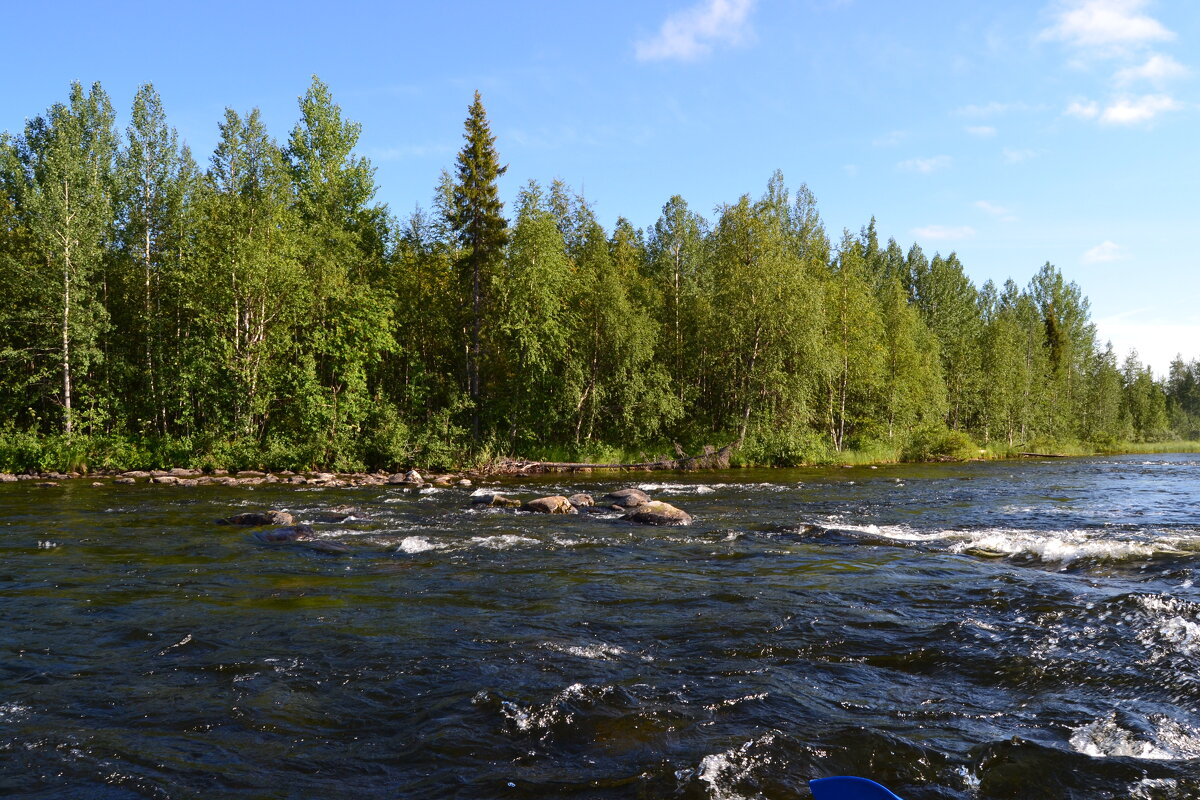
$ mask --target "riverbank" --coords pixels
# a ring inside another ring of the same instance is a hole
[[[420,488],[425,487],[467,486],[482,479],[552,473],[591,474],[651,473],[658,471],[706,472],[715,469],[749,469],[805,467],[864,467],[904,463],[943,463],[1060,457],[1071,458],[1110,455],[1185,453],[1200,453],[1200,441],[1174,441],[1151,443],[1122,443],[1102,447],[1077,444],[1053,446],[988,448],[975,449],[969,454],[942,455],[921,459],[905,459],[900,452],[877,449],[844,451],[822,461],[783,465],[761,464],[739,459],[735,450],[727,462],[702,457],[675,459],[570,462],[516,459],[494,459],[451,469],[412,468],[400,471],[351,471],[242,469],[179,467],[146,469],[88,468],[86,463],[75,464],[73,468],[0,471],[0,483],[32,482],[50,487],[64,481],[87,480],[97,484],[131,485],[136,484],[189,487],[211,485],[237,486],[286,485],[338,488],[391,485]]]

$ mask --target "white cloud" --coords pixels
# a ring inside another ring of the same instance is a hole
[[[955,109],[953,113],[959,116],[976,117],[992,117],[1017,112],[1027,112],[1040,110],[1042,107],[1020,102],[1005,103],[996,101],[983,104],[972,104]]]
[[[974,236],[975,230],[969,226],[946,226],[934,224],[912,230],[911,233],[918,238],[943,241],[960,240]]]
[[[984,200],[980,200],[973,203],[973,206],[998,219],[1003,222],[1015,222],[1017,219],[1008,208],[996,205]]]
[[[946,155],[939,155],[926,158],[914,158],[901,162],[897,165],[899,169],[906,171],[927,174],[949,167],[953,162],[952,156]]]
[[[1120,69],[1115,76],[1115,80],[1118,85],[1123,86],[1139,81],[1147,81],[1156,85],[1160,85],[1171,79],[1185,77],[1190,74],[1189,69],[1169,56],[1158,54],[1152,54],[1143,65]]]
[[[1089,100],[1083,101],[1073,101],[1066,109],[1064,113],[1070,116],[1075,116],[1084,119],[1092,119],[1098,116],[1100,112],[1100,108],[1097,102]]]
[[[1106,240],[1100,244],[1086,251],[1081,257],[1081,262],[1087,264],[1106,263],[1120,260],[1125,258],[1125,252],[1121,246],[1111,241]]]
[[[755,0],[705,0],[698,4],[670,15],[663,23],[657,35],[634,43],[636,56],[639,61],[669,60],[673,59],[685,61],[694,60],[709,53],[714,43],[740,44],[752,34],[747,20]]]
[[[1106,107],[1100,117],[1101,122],[1114,125],[1131,125],[1150,121],[1162,113],[1179,110],[1184,106],[1168,95],[1159,94],[1157,95],[1147,95],[1136,98],[1122,98]]]
[[[1151,121],[1162,113],[1180,110],[1184,108],[1183,104],[1166,94],[1154,94],[1135,97],[1124,97],[1111,101],[1103,108],[1098,102],[1090,100],[1071,102],[1064,111],[1066,115],[1088,120],[1096,120],[1107,125],[1132,125]]]
[[[1148,0],[1071,0],[1061,5],[1054,25],[1042,31],[1040,39],[1063,41],[1075,47],[1092,51],[1097,55],[1111,55],[1129,48],[1157,41],[1167,41],[1175,38],[1175,34],[1155,19],[1140,12]]]
[[[968,134],[982,138],[987,138],[994,137],[998,130],[992,126],[967,126],[965,129]]]
[[[1006,163],[1013,164],[1018,164],[1037,157],[1038,152],[1031,149],[1016,149],[1007,147],[1002,150],[1002,155]]]

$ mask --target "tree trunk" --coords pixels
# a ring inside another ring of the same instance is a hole
[[[72,404],[72,390],[70,360],[70,339],[69,332],[71,295],[69,251],[69,247],[65,252],[63,278],[63,308],[62,331],[63,366],[64,422],[64,431],[69,438],[73,431]]]
[[[64,207],[67,211],[64,227],[64,232],[61,236],[63,243],[63,308],[62,331],[63,367],[64,425],[64,432],[70,438],[73,432],[72,391],[70,360],[70,317],[71,295],[71,224],[73,216],[70,212],[70,184],[64,181],[63,188]]]
[[[468,373],[469,395],[472,402],[472,422],[473,442],[478,443],[481,435],[480,412],[480,379],[479,375],[481,355],[481,323],[482,307],[480,266],[478,252],[472,252],[472,306],[473,310],[471,352],[468,362]]]
[[[754,341],[744,386],[746,394],[746,400],[736,447],[740,447],[744,441],[748,427],[748,422],[752,408],[752,394],[750,390],[750,384],[760,345],[760,339],[762,328],[761,322],[756,329]]]

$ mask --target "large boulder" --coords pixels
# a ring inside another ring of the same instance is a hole
[[[295,518],[289,512],[274,510],[240,513],[224,519],[218,520],[218,524],[226,524],[246,526],[265,526],[269,525],[284,526],[292,526],[295,522]]]
[[[578,511],[565,496],[548,496],[529,501],[522,505],[521,509],[525,511],[553,514],[577,514]]]
[[[672,505],[661,501],[651,501],[638,506],[622,517],[622,519],[643,524],[666,526],[679,526],[692,524],[692,517],[687,512]]]
[[[626,488],[605,495],[603,499],[606,503],[624,508],[633,508],[651,502],[651,498],[643,490],[636,488]]]

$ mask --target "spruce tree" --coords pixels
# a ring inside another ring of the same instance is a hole
[[[465,123],[464,144],[457,157],[456,176],[450,187],[448,222],[463,250],[460,263],[464,277],[470,280],[470,332],[466,358],[466,373],[469,397],[472,403],[472,431],[475,442],[479,441],[482,397],[480,374],[483,357],[483,326],[487,303],[488,278],[502,259],[507,237],[507,226],[496,182],[508,169],[500,164],[480,92],[476,91]]]

